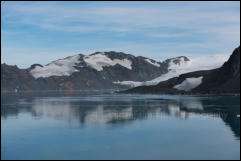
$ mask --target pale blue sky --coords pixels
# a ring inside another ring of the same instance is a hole
[[[195,56],[209,54],[229,53],[240,44],[240,2],[12,2],[1,2],[1,53],[2,51],[1,63],[5,63],[22,67],[27,67],[34,63],[46,64],[53,60],[80,53],[89,54],[98,51],[120,51],[138,56],[144,56],[159,60],[182,55],[191,56]]]

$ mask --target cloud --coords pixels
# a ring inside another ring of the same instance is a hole
[[[156,5],[144,5],[140,6],[136,5],[130,5],[126,3],[120,6],[116,5],[107,5],[103,4],[95,5],[87,5],[80,3],[74,5],[70,3],[65,5],[61,3],[26,3],[23,5],[13,3],[7,3],[6,8],[6,16],[9,20],[13,16],[12,22],[31,24],[40,27],[51,29],[57,29],[69,32],[73,29],[77,32],[82,30],[86,31],[87,26],[93,29],[93,25],[96,25],[95,30],[106,28],[107,31],[112,27],[114,28],[118,25],[131,29],[141,29],[161,27],[170,27],[194,29],[205,28],[212,28],[224,23],[233,23],[234,26],[240,23],[240,15],[228,10],[223,10],[215,8],[209,5],[201,6],[196,5],[192,6],[188,5],[187,6],[169,5],[164,5],[160,2],[156,2]],[[223,7],[222,3],[216,3],[217,7]]]
[[[138,55],[148,56],[152,58],[159,59],[177,54],[181,55],[207,53],[228,53],[240,43],[240,2],[40,2],[5,2],[1,4],[2,26],[1,30],[4,31],[2,38],[3,43],[2,47],[6,48],[4,57],[9,58],[8,55],[16,55],[16,51],[24,51],[30,55],[34,52],[41,53],[41,49],[48,50],[54,54],[65,52],[70,53],[79,49],[78,51],[89,52],[100,50],[115,50],[122,51]],[[13,45],[16,50],[9,50]],[[58,54],[60,58],[66,54]]]
[[[160,34],[156,33],[158,34],[149,34],[148,36],[155,38],[171,38],[180,37],[184,37],[188,35],[184,34]]]

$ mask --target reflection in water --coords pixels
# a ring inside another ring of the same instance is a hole
[[[138,119],[149,119],[158,116],[169,116],[181,119],[188,119],[193,114],[205,115],[215,117],[219,117],[229,126],[230,126],[236,137],[240,138],[240,118],[236,116],[240,114],[240,99],[233,97],[226,97],[224,102],[223,97],[208,98],[200,97],[192,97],[184,96],[176,98],[175,97],[167,96],[160,98],[161,96],[153,100],[153,97],[142,95],[112,95],[103,93],[99,94],[80,93],[76,94],[62,93],[55,94],[51,93],[52,94],[34,95],[35,94],[15,95],[10,94],[1,96],[1,116],[5,119],[10,116],[16,116],[22,112],[29,112],[35,117],[39,118],[44,117],[49,117],[54,119],[67,121],[71,123],[86,124],[99,124],[103,125],[108,124],[127,124]]]
[[[181,110],[180,103],[175,101],[170,101],[169,100],[168,105],[166,109],[166,113],[170,115],[170,116],[174,116],[182,119],[187,119],[188,117],[188,113],[184,111]]]

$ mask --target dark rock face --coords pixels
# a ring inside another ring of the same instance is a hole
[[[116,84],[112,82],[121,81],[146,81],[151,80],[163,74],[168,72],[168,62],[157,62],[153,60],[143,57],[136,57],[132,55],[119,52],[109,51],[111,52],[97,52],[93,54],[89,55],[90,56],[99,54],[103,54],[107,57],[112,60],[122,60],[126,59],[131,61],[131,70],[119,64],[111,66],[103,66],[103,70],[99,71],[89,65],[85,60],[86,56],[81,54],[77,55],[79,56],[78,62],[73,66],[77,71],[67,76],[58,76],[42,77],[34,78],[31,73],[32,69],[45,67],[43,65],[37,64],[33,64],[30,68],[26,69],[20,69],[16,66],[12,66],[4,64],[1,65],[1,89],[5,91],[24,90],[66,90],[89,89],[125,89],[129,87]],[[66,60],[72,58],[67,56],[67,58],[58,60],[45,65],[46,66],[53,64],[58,64],[60,60]],[[150,61],[148,63],[147,59]]]
[[[162,82],[155,86],[143,86],[137,87],[120,93],[157,93],[180,94],[194,94],[201,93],[205,94],[208,93],[212,94],[229,93],[235,93],[239,94],[240,92],[240,47],[239,47],[235,49],[230,58],[222,67],[217,69],[204,71],[200,71],[183,74],[178,77],[172,78],[166,81]],[[202,76],[203,77],[202,82],[200,85],[188,92],[175,89],[174,86],[182,83],[187,78],[197,78]]]
[[[223,66],[220,68],[216,70],[215,70],[205,78],[205,76],[203,82],[200,86],[193,90],[196,91],[206,92],[217,93],[240,93],[240,47],[239,47],[235,49],[230,58],[227,62],[225,62]]]
[[[100,75],[107,80],[109,80],[113,82],[118,81],[146,81],[151,80],[167,72],[168,66],[165,64],[160,62],[156,62],[161,66],[159,67],[151,64],[144,60],[149,58],[141,57],[136,57],[132,55],[119,52],[109,51],[111,52],[105,52],[104,54],[109,58],[112,60],[118,59],[121,60],[127,59],[131,61],[132,63],[132,69],[130,70],[118,64],[114,65],[116,66],[110,66],[104,67],[103,66],[104,70],[100,71]],[[97,52],[93,54],[90,55],[100,54],[99,53],[101,52]]]
[[[33,64],[32,66],[31,64],[30,70],[33,69],[38,66],[40,67],[44,67],[40,64]]]
[[[54,76],[46,78],[40,78],[36,79],[29,73],[29,69],[20,69],[16,66],[10,66],[2,63],[1,68],[1,91],[13,91],[17,90],[20,91],[43,90],[65,90],[88,89],[100,89],[113,88],[117,89],[121,88],[123,89],[124,87],[116,85],[109,81],[104,80],[98,72],[86,68],[69,76]]]
[[[100,72],[104,77],[109,79],[113,81],[128,81],[126,80],[135,81],[144,81],[151,80],[167,72],[168,66],[165,65],[160,63],[160,67],[154,66],[144,60],[146,58],[140,57],[132,57],[132,56],[127,58],[132,61],[132,70],[128,70],[128,69],[118,64],[112,67],[103,67],[106,69]],[[117,58],[122,59],[124,58],[119,58],[119,57]]]
[[[174,64],[176,64],[180,65],[182,58],[184,62],[185,61],[190,61],[187,57],[183,56],[180,56],[175,58],[169,59],[168,59],[165,61],[168,65],[172,60]]]
[[[16,66],[10,66],[5,64],[1,64],[1,90],[6,91],[14,91],[15,89],[18,90],[30,90],[34,87],[32,86],[36,86],[39,88],[41,88],[37,82],[35,80],[28,72],[29,71],[20,69]]]

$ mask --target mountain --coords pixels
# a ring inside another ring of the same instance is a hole
[[[144,85],[156,85],[158,82],[167,80],[174,77],[177,77],[182,74],[193,71],[202,70],[213,69],[217,67],[220,67],[223,62],[228,59],[225,55],[208,56],[190,59],[184,56],[168,59],[162,62],[158,62],[148,58],[140,56],[136,57],[132,55],[119,52],[109,51],[111,52],[98,52],[88,55],[79,54],[54,61],[46,65],[36,64],[31,65],[28,69],[20,69],[16,66],[1,64],[1,91],[32,90],[67,90],[90,89],[124,89]],[[209,59],[213,59],[214,60],[210,63]]]
[[[224,62],[228,60],[231,54],[214,54],[212,55],[208,55],[196,56],[192,58],[188,58],[184,56],[181,56],[176,58],[168,59],[164,62],[169,65],[168,66],[168,72],[163,74],[156,78],[149,81],[140,82],[130,81],[114,82],[117,84],[123,85],[127,85],[133,87],[141,86],[156,85],[160,82],[162,82],[172,78],[180,76],[182,74],[203,70],[209,70],[218,68],[222,66]]]
[[[240,46],[233,51],[233,52],[228,61],[224,63],[222,67],[215,69],[211,70],[207,70],[192,72],[180,75],[181,76],[176,77],[163,81],[156,85],[148,86],[143,86],[137,87],[120,93],[161,93],[178,94],[183,93],[187,94],[198,93],[210,93],[214,94],[227,93],[235,93],[240,94]]]
[[[31,65],[28,69],[20,69],[16,66],[12,66],[4,64],[1,64],[1,91],[28,90],[65,90],[88,89],[120,89],[126,88],[128,87],[114,82],[125,81],[147,81],[158,77],[163,74],[168,72],[168,62],[158,62],[154,60],[140,56],[136,57],[132,55],[119,52],[109,51],[111,52],[98,52],[88,55],[79,54],[54,61],[46,65],[36,64]]]
[[[21,84],[22,88],[27,90],[30,89],[29,84],[38,85],[35,81],[33,77],[25,70],[23,70],[19,69],[16,65],[14,66],[7,65],[5,64],[1,64],[1,90],[4,91],[13,90],[16,88],[18,89]]]
[[[68,58],[58,60],[44,66],[40,66],[38,65],[31,69],[30,72],[34,78],[45,78],[53,76],[69,76],[73,74],[80,73],[86,70],[91,73],[99,73],[102,78],[107,80],[116,81],[128,80],[139,81],[143,81],[147,80],[147,76],[151,78],[155,78],[162,74],[166,72],[166,65],[163,63],[157,62],[153,60],[143,57],[136,57],[132,55],[119,52],[115,52],[97,52],[88,56],[80,54],[74,56],[66,57]]]

